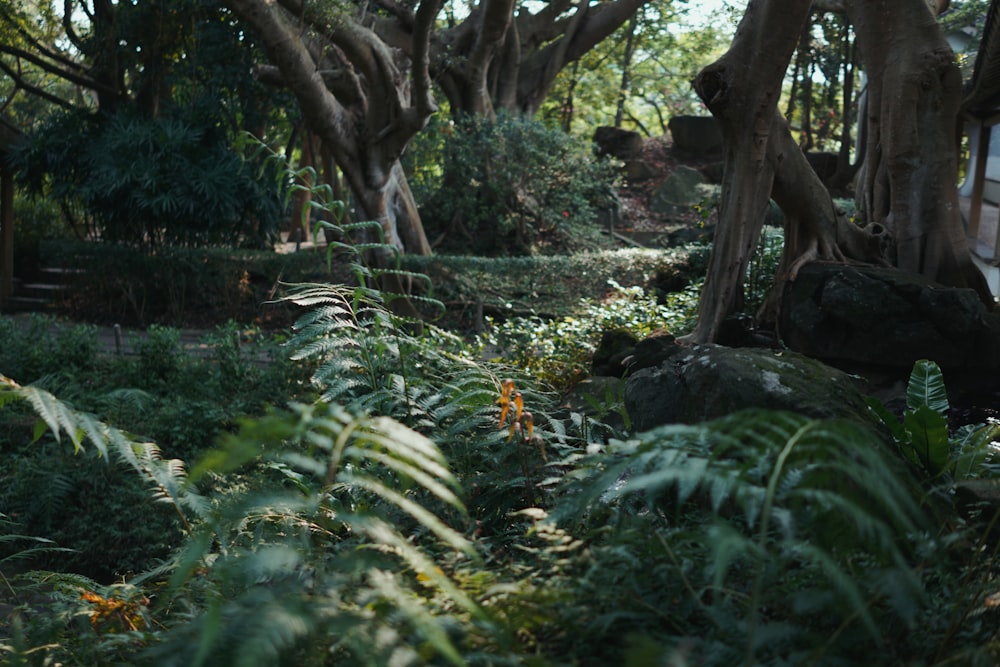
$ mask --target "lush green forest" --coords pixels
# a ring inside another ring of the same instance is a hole
[[[927,358],[879,377],[880,398],[865,395],[847,418],[758,405],[712,418],[640,429],[624,381],[646,365],[680,372],[677,356],[646,360],[651,348],[698,350],[719,256],[712,236],[730,220],[734,160],[721,149],[707,158],[684,152],[671,135],[670,118],[707,115],[704,71],[725,58],[746,3],[721,3],[712,13],[683,0],[532,3],[395,1],[18,0],[0,5],[0,114],[15,138],[0,147],[4,179],[13,178],[13,244],[18,287],[57,271],[69,284],[30,313],[0,314],[0,663],[14,665],[991,665],[999,663],[997,387],[988,374],[955,373]],[[794,40],[775,104],[801,154],[826,155],[825,195],[840,218],[861,228],[866,207],[852,198],[864,143],[858,124],[864,86],[857,34],[839,3],[820,3]],[[765,325],[799,240],[779,171],[774,194],[740,262],[735,296],[713,340],[761,346],[780,360],[799,357]],[[964,36],[953,62],[970,78],[989,3],[969,0],[938,17],[941,34]],[[678,174],[724,170],[726,177],[702,180],[662,208],[660,186]],[[594,144],[597,128],[620,130],[628,154]],[[844,381],[874,387],[859,371]]]

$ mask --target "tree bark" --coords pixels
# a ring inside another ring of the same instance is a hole
[[[324,41],[323,57],[315,56],[302,37],[303,27],[292,25],[286,13],[271,0],[228,0],[227,4],[241,20],[256,31],[290,91],[295,95],[307,125],[329,148],[366,216],[381,223],[385,242],[413,255],[432,253],[398,159],[407,144],[435,110],[427,74],[426,36],[439,5],[438,0],[421,3],[416,25],[424,27],[414,33],[412,72],[408,74],[399,64],[397,55],[369,30],[347,19],[319,38]],[[282,4],[306,11],[291,0]]]
[[[858,207],[868,220],[883,224],[893,236],[893,263],[900,269],[921,274],[946,286],[974,288],[987,305],[994,301],[984,278],[972,262],[964,232],[957,194],[957,156],[954,138],[962,85],[961,75],[953,53],[925,0],[848,0],[847,7],[869,78],[868,90],[867,141],[857,191]]]
[[[717,227],[706,280],[702,290],[698,321],[694,332],[684,339],[688,342],[700,343],[715,341],[726,317],[743,304],[742,285],[746,267],[762,228],[765,208],[768,204],[775,174],[774,164],[768,158],[768,142],[778,113],[777,107],[782,81],[809,12],[810,0],[751,0],[740,23],[730,49],[718,60],[701,71],[693,83],[696,91],[718,121],[723,136],[725,165]]]
[[[716,341],[724,319],[741,306],[743,276],[763,223],[764,208],[771,194],[785,213],[786,240],[776,285],[764,306],[773,316],[784,281],[793,280],[803,264],[816,260],[891,264],[951,286],[973,287],[989,305],[993,301],[985,280],[971,261],[959,216],[954,132],[961,81],[954,59],[925,0],[847,0],[847,10],[858,31],[858,44],[870,78],[866,112],[864,169],[858,184],[859,208],[869,221],[864,229],[846,221],[805,159],[775,107],[783,76],[808,13],[810,1],[751,0],[728,53],[698,74],[694,87],[720,124],[725,145],[725,167],[718,224],[695,331],[683,340],[696,343]]]
[[[630,21],[622,63],[622,73],[614,121],[613,126],[617,128],[621,127],[625,112],[625,107],[631,88],[631,72],[636,32],[639,19],[638,9]]]

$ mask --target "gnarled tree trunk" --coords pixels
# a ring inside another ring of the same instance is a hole
[[[228,0],[228,6],[258,33],[281,80],[295,96],[309,129],[323,140],[347,180],[366,217],[381,223],[385,241],[410,254],[432,253],[399,160],[406,145],[437,108],[431,96],[427,67],[427,41],[440,0],[422,2],[416,13],[415,48],[411,72],[401,66],[400,54],[387,46],[373,32],[348,18],[320,33],[292,24],[293,16],[309,21],[308,9],[295,0]]]
[[[884,224],[893,238],[891,261],[900,269],[921,274],[945,285],[975,288],[987,304],[993,301],[984,278],[971,261],[958,203],[955,132],[962,85],[961,74],[953,53],[925,0],[852,0],[847,3],[848,15],[855,27],[868,78],[867,137],[864,160],[857,187],[858,208],[868,220]]]
[[[725,166],[719,209],[719,218],[705,283],[702,291],[698,322],[695,331],[687,338],[692,342],[710,342],[717,338],[724,319],[743,305],[743,276],[762,227],[775,176],[775,162],[768,157],[769,138],[776,124],[778,103],[783,77],[809,12],[810,0],[753,0],[748,7],[728,52],[700,73],[694,83],[695,89],[718,121],[724,141]]]
[[[764,306],[773,310],[786,280],[794,280],[801,265],[814,260],[893,264],[948,285],[975,288],[985,302],[993,302],[983,277],[971,262],[959,215],[954,134],[961,82],[954,59],[925,0],[850,0],[844,4],[857,29],[863,59],[870,77],[864,170],[858,185],[859,208],[870,220],[865,229],[852,224],[839,211],[792,138],[776,107],[783,76],[810,10],[810,0],[751,0],[729,51],[697,76],[695,88],[721,126],[725,148],[725,167],[718,224],[695,331],[685,339],[689,342],[716,341],[724,319],[742,306],[743,275],[762,228],[765,208],[772,195],[785,214],[785,245],[775,288]],[[838,1],[825,8],[844,10]]]

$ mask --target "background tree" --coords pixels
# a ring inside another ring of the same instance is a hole
[[[723,53],[730,39],[722,27],[727,23],[725,18],[702,25],[692,20],[683,4],[645,5],[637,15],[631,54],[626,54],[631,23],[622,27],[612,36],[587,53],[571,68],[564,69],[554,82],[551,94],[541,109],[541,116],[547,120],[558,118],[565,130],[590,135],[596,126],[612,124],[622,101],[622,126],[640,131],[649,136],[665,134],[670,117],[679,114],[703,114],[704,106],[690,87],[690,82],[704,65]],[[621,85],[628,65],[628,92],[623,97]]]
[[[276,70],[261,72],[285,84],[295,97],[308,128],[319,136],[347,179],[365,217],[380,222],[386,242],[413,254],[429,254],[430,248],[399,159],[409,141],[437,108],[432,96],[427,68],[427,41],[440,5],[435,1],[424,2],[415,14],[417,47],[409,66],[351,11],[331,13],[295,0],[284,0],[279,4],[258,0],[232,0],[227,4],[260,38]]]
[[[12,89],[47,103],[51,108],[24,122],[35,130],[15,156],[27,191],[60,202],[70,220],[88,223],[84,231],[103,240],[150,247],[165,243],[183,244],[266,245],[273,237],[281,207],[274,179],[262,177],[254,163],[233,149],[241,130],[267,125],[270,92],[250,77],[253,44],[242,35],[237,25],[214,3],[198,0],[117,3],[100,0],[64,3],[61,14],[45,3],[31,11],[5,6],[0,12],[0,25],[19,39],[0,45],[4,71]]]
[[[810,1],[751,0],[728,53],[700,73],[694,86],[720,124],[725,142],[726,167],[720,203],[720,220],[702,298],[698,327],[689,339],[696,342],[714,341],[725,318],[740,307],[742,277],[761,228],[768,199],[772,196],[785,213],[786,239],[775,295],[804,263],[817,259],[892,264],[903,270],[920,273],[945,285],[975,288],[985,302],[992,303],[992,294],[969,256],[957,200],[957,168],[954,136],[961,85],[959,70],[938,23],[924,0],[882,0],[815,3],[816,9],[843,8],[855,28],[869,84],[865,160],[857,190],[858,210],[869,224],[865,229],[851,224],[835,205],[793,140],[786,121],[776,112],[782,81],[798,39],[809,17]]]
[[[431,34],[429,53],[430,73],[447,98],[452,114],[492,115],[501,110],[535,116],[548,94],[557,75],[568,65],[575,62],[626,23],[648,0],[609,0],[593,3],[559,0],[540,6],[508,0],[484,0],[474,4],[463,19],[458,20],[453,7],[447,13],[448,25]],[[418,43],[412,8],[409,3],[384,0],[375,4],[382,10],[374,19],[374,29],[387,42],[412,56]]]
[[[297,0],[269,3],[258,0],[232,0],[229,6],[264,40],[276,70],[261,70],[274,80],[282,80],[296,96],[310,130],[320,135],[348,180],[364,216],[381,221],[386,240],[409,253],[428,254],[430,250],[419,213],[399,161],[405,147],[438,108],[432,96],[431,79],[442,89],[453,114],[483,115],[491,119],[499,108],[534,117],[558,73],[626,22],[646,0],[617,0],[598,4],[554,2],[533,13],[509,0],[490,0],[475,6],[459,21],[454,7],[446,11],[446,25],[436,25],[440,2],[378,2],[374,14],[366,6],[344,6],[332,13]]]

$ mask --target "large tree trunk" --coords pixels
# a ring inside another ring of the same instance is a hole
[[[986,304],[994,301],[983,276],[972,262],[963,228],[957,193],[957,157],[954,138],[963,81],[953,53],[925,0],[852,0],[847,3],[869,79],[868,89],[867,138],[864,161],[857,189],[858,206],[868,220],[884,224],[894,238],[894,264],[901,269],[922,274],[944,285],[975,288]]]
[[[785,214],[785,245],[775,288],[765,304],[764,318],[775,309],[784,281],[793,280],[801,266],[812,260],[894,263],[901,269],[918,272],[949,286],[972,286],[988,304],[993,302],[985,281],[970,259],[959,216],[954,135],[960,80],[952,56],[924,0],[854,0],[847,5],[858,28],[858,41],[870,75],[864,172],[858,186],[860,207],[870,221],[864,229],[847,221],[805,159],[776,108],[782,78],[809,10],[809,0],[751,0],[728,53],[698,74],[695,88],[721,126],[725,148],[725,165],[718,225],[695,330],[686,342],[716,341],[725,318],[741,307],[743,279],[749,258],[759,236],[769,195],[773,197]]]
[[[415,202],[398,159],[413,135],[421,129],[436,108],[431,97],[427,68],[427,36],[440,2],[423,2],[417,12],[416,45],[412,73],[400,66],[398,55],[371,31],[347,19],[318,37],[321,43],[315,52],[303,37],[302,28],[290,25],[288,16],[270,0],[228,0],[228,6],[258,33],[278,71],[261,74],[282,82],[295,95],[308,128],[323,140],[341,169],[366,216],[381,223],[385,242],[409,254],[431,253]],[[281,4],[296,16],[308,18],[307,8],[291,0],[281,0]]]
[[[768,157],[769,138],[776,121],[778,100],[784,75],[809,12],[810,0],[751,0],[728,52],[700,73],[694,83],[696,91],[719,122],[724,141],[725,166],[719,209],[719,218],[705,283],[702,291],[697,327],[687,340],[691,342],[708,342],[716,339],[725,318],[742,305],[745,270],[761,230],[775,175],[774,164]]]

